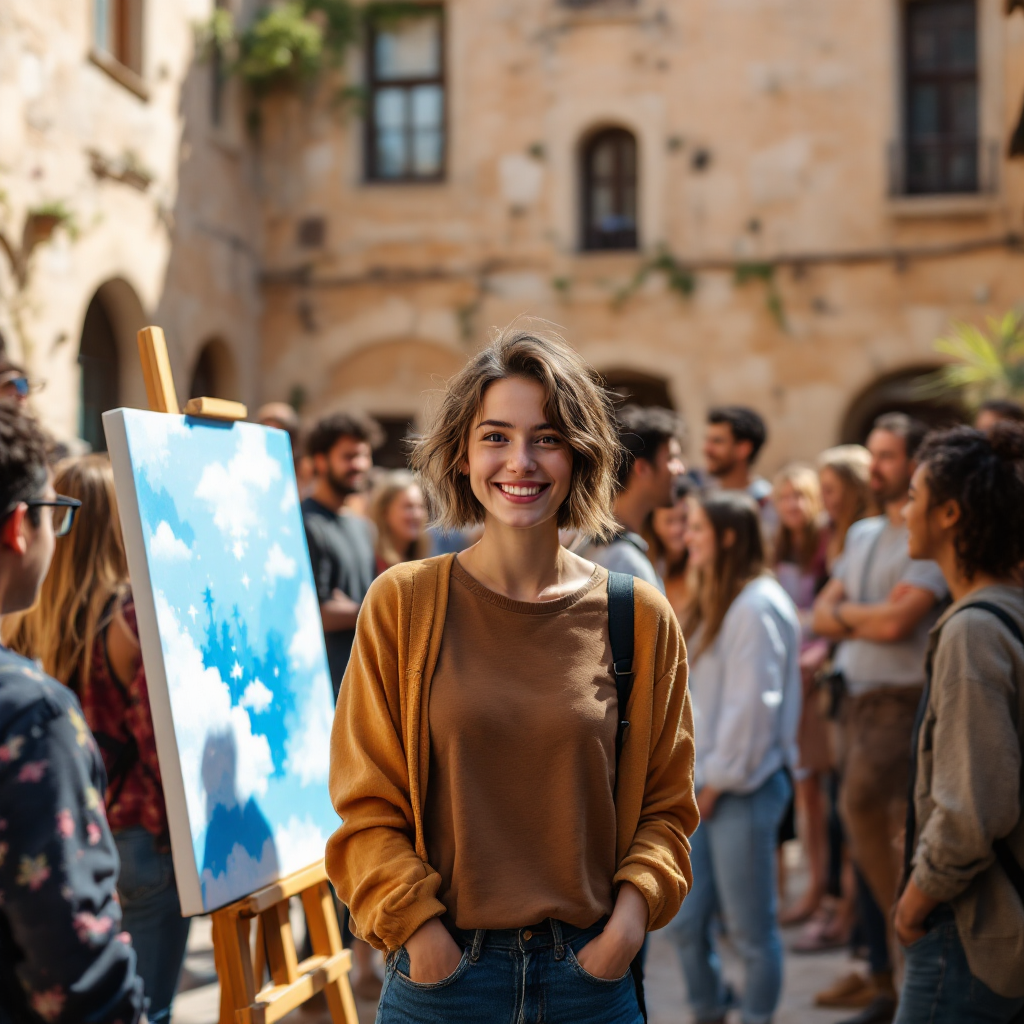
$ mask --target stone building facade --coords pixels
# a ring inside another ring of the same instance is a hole
[[[167,331],[178,390],[185,398],[195,374],[229,397],[255,398],[259,395],[260,247],[262,223],[256,190],[252,189],[248,141],[238,107],[237,87],[230,86],[219,123],[212,123],[209,69],[195,60],[195,24],[209,16],[210,0],[6,0],[0,6],[0,228],[0,334],[8,356],[46,385],[32,400],[55,434],[65,440],[79,437],[104,448],[99,416],[105,407],[146,404],[135,336],[138,327],[157,322]],[[33,227],[42,220],[46,238]]]
[[[937,361],[932,342],[955,320],[979,321],[1024,302],[1024,161],[1010,159],[1008,146],[1024,100],[1024,15],[1005,0],[460,0],[424,4],[416,17],[382,19],[350,54],[343,74],[360,99],[339,105],[336,80],[263,99],[256,135],[245,128],[247,101],[235,81],[223,89],[195,49],[193,23],[209,15],[209,0],[9,0],[0,15],[0,186],[6,191],[0,222],[9,235],[34,204],[66,197],[79,225],[77,241],[62,228],[33,254],[30,279],[20,292],[0,259],[0,332],[50,383],[37,399],[58,430],[73,434],[80,422],[82,324],[94,295],[106,305],[120,360],[118,401],[140,400],[131,330],[145,318],[167,330],[179,391],[212,390],[250,402],[291,399],[307,419],[350,406],[382,416],[394,440],[494,326],[524,314],[550,319],[623,393],[676,406],[696,434],[708,405],[729,400],[757,406],[770,424],[765,470],[860,434],[875,413],[912,398],[910,381]],[[139,6],[136,82],[96,49],[96,4]],[[140,160],[149,183],[125,180]]]

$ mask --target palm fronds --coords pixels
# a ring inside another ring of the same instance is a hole
[[[989,399],[998,398],[1024,399],[1024,316],[1012,311],[1000,318],[990,317],[986,321],[987,330],[968,323],[954,323],[950,333],[935,341],[935,350],[951,358],[952,362],[921,380],[919,388],[922,397],[937,397],[955,392],[963,396],[969,405],[976,406]]]

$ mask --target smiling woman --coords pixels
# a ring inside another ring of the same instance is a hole
[[[686,840],[698,823],[692,787],[693,747],[684,647],[672,609],[655,589],[637,581],[633,595],[634,683],[627,707],[620,710],[609,635],[609,573],[559,545],[559,527],[605,537],[615,529],[610,505],[619,450],[609,399],[593,370],[560,338],[512,326],[450,381],[433,425],[418,443],[413,459],[437,522],[452,529],[483,522],[482,539],[463,553],[394,566],[375,581],[363,606],[332,734],[331,794],[343,824],[328,843],[327,869],[361,936],[389,954],[378,1019],[383,1024],[439,1020],[505,1021],[515,1016],[578,1024],[638,1024],[643,1004],[630,971],[648,929],[662,927],[674,916],[691,882]],[[619,757],[620,719],[630,719]],[[429,789],[420,774],[429,765]]]

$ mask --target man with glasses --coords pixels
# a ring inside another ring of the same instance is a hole
[[[0,1024],[43,1020],[52,1024],[76,1021],[134,1024],[142,1015],[144,998],[129,937],[121,931],[121,913],[115,893],[119,862],[103,809],[106,778],[101,757],[74,694],[29,661],[0,646]],[[12,402],[0,400],[0,617],[29,608],[35,601],[53,555],[55,539],[71,530],[78,501],[55,494],[47,462],[47,441],[37,424]]]

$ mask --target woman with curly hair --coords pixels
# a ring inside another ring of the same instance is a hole
[[[327,868],[359,936],[388,953],[378,1024],[539,1020],[555,1024],[637,1024],[642,1019],[633,965],[647,931],[669,923],[691,885],[688,838],[698,823],[693,787],[694,746],[683,640],[671,607],[654,587],[616,575],[614,586],[634,586],[632,696],[619,709],[615,672],[630,674],[624,658],[612,664],[609,610],[611,573],[560,546],[559,528],[603,538],[615,533],[612,498],[619,448],[609,397],[584,361],[559,338],[513,325],[450,381],[434,422],[417,444],[413,460],[439,525],[452,530],[483,522],[482,539],[462,553],[396,565],[374,581],[362,609],[332,731],[331,795],[343,823],[327,844]]]
[[[1024,560],[1024,427],[1000,422],[987,435],[963,426],[930,436],[921,448],[905,511],[911,558],[933,559],[942,570],[954,601],[931,632],[927,661],[929,677],[916,722],[911,773],[913,800],[908,817],[904,888],[896,909],[895,930],[906,951],[906,971],[896,1024],[1009,1023],[1024,1007],[1024,816],[1021,805],[1024,731],[1024,596],[1019,573]]]

